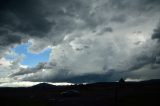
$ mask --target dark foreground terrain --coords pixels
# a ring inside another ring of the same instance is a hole
[[[105,82],[83,85],[62,86],[55,86],[43,83],[32,87],[26,88],[0,88],[0,106],[160,106],[160,80],[149,80],[151,81],[135,82],[127,82],[123,83],[113,82]],[[70,93],[67,91],[73,91],[71,90],[79,92],[77,93]],[[69,93],[65,96],[64,93]]]

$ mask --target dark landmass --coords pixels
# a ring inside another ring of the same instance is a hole
[[[44,83],[39,84],[31,87],[25,88],[11,88],[7,87],[3,88],[0,88],[0,105],[3,106],[152,106],[160,106],[160,80],[148,80],[150,81],[134,82],[102,82],[83,85],[82,84],[69,86],[56,86]]]

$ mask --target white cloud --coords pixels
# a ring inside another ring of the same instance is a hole
[[[11,65],[11,61],[6,60],[4,57],[0,59],[0,66],[3,67],[9,67]]]

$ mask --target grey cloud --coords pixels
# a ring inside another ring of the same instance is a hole
[[[42,75],[40,76],[34,75],[34,78],[33,76],[29,77],[26,77],[22,80],[27,81],[36,81],[34,82],[39,81],[54,82],[65,82],[80,83],[86,82],[90,83],[100,81],[106,81],[110,80],[115,81],[119,79],[120,77],[121,79],[121,75],[118,75],[118,73],[116,73],[117,75],[116,77],[112,78],[115,71],[113,70],[109,70],[111,71],[101,74],[103,73],[98,74],[94,73],[92,75],[92,73],[80,75],[73,75],[69,73],[69,70],[65,69],[59,69],[61,70],[56,70],[60,72],[58,73],[54,76],[53,74],[52,77],[50,75],[46,75],[49,77],[45,77]]]
[[[88,0],[90,1],[81,0],[83,1],[68,0],[70,1],[60,0],[52,0],[54,1],[48,0],[44,1],[40,0],[26,0],[20,1],[22,0],[11,1],[7,0],[3,0],[1,1],[0,16],[1,14],[0,23],[1,27],[5,28],[10,31],[14,32],[23,33],[27,35],[30,35],[34,37],[43,37],[48,35],[49,40],[54,40],[54,42],[59,43],[63,38],[65,34],[70,33],[75,29],[76,30],[85,27],[85,28],[89,28],[92,30],[101,24],[108,23],[109,21],[105,15],[105,14],[101,15],[99,10],[93,7],[93,6],[95,2]],[[119,14],[112,15],[114,16],[110,19],[116,22],[125,22],[126,19],[127,21],[126,15],[121,15],[129,13],[129,12],[122,11],[122,14],[118,12],[122,10],[135,11],[132,9],[135,9],[143,7],[148,7],[150,4],[153,8],[157,8],[158,1],[156,0],[152,2],[147,1],[149,0],[136,1],[132,1],[131,3],[127,0],[117,1],[113,0],[109,0],[109,2],[105,1],[104,5],[106,8],[110,8],[109,11],[114,13],[115,12]],[[77,23],[76,20],[79,20],[83,22],[81,23]],[[22,39],[25,37],[23,36],[22,36],[18,39]],[[98,1],[97,5],[101,6]],[[144,2],[143,6],[137,4],[143,4]],[[59,36],[57,37],[52,37],[54,36]],[[52,32],[49,31],[52,29]],[[46,34],[49,33],[50,35]]]
[[[35,72],[35,70],[31,69],[26,68],[28,69],[22,68],[21,67],[20,71],[14,73],[9,76],[9,77],[20,76],[18,75],[23,75]]]
[[[113,32],[113,28],[111,27],[106,27],[102,30],[105,32]]]
[[[1,2],[0,15],[1,15],[0,22],[1,27],[0,29],[5,29],[8,31],[4,34],[0,34],[3,35],[8,35],[9,38],[14,38],[15,36],[15,40],[11,39],[10,44],[8,44],[7,40],[4,40],[4,43],[0,43],[2,44],[8,45],[22,42],[22,38],[27,40],[29,38],[25,36],[30,34],[29,39],[30,37],[37,38],[46,38],[47,42],[43,48],[39,47],[35,45],[34,49],[30,50],[33,51],[38,52],[42,50],[49,45],[55,45],[62,42],[63,39],[66,34],[71,33],[74,31],[80,31],[86,29],[93,30],[99,26],[102,25],[109,23],[109,18],[107,17],[110,17],[112,21],[119,22],[125,22],[128,18],[125,14],[131,13],[127,11],[135,11],[133,9],[142,7],[139,5],[141,1],[131,1],[134,3],[130,3],[130,2],[126,0],[118,1],[113,0],[105,1],[104,5],[101,7],[101,2],[99,2],[80,0],[74,1],[76,0],[67,0],[69,1],[61,0],[48,0],[44,1],[40,0],[22,0],[24,1],[18,0],[12,1],[6,0],[2,0]],[[156,3],[152,3],[149,5],[155,5],[156,8],[157,1],[153,1]],[[144,7],[150,4],[147,2],[145,3]],[[108,9],[104,9],[104,7],[109,8],[109,11]],[[111,32],[111,29],[107,30],[106,28],[107,31]],[[109,13],[106,17],[105,13]],[[7,34],[9,30],[11,33]],[[94,5],[98,5],[95,8]],[[12,34],[16,32],[18,33],[14,34]],[[128,10],[126,11],[122,11],[124,10]],[[1,33],[3,32],[5,31],[1,31]],[[100,6],[101,8],[99,9]]]
[[[159,73],[160,67],[160,65],[154,64],[149,64],[145,65],[145,66],[140,68],[137,70],[130,73],[131,74],[127,76],[130,76],[132,78],[137,78],[145,80],[150,79],[159,79],[160,71]]]
[[[156,64],[160,64],[160,56],[156,56]]]
[[[14,70],[18,68],[19,68],[21,62],[24,60],[25,56],[24,55],[20,55],[16,57],[11,64],[10,68]]]
[[[63,42],[64,37],[69,34],[76,33],[85,29],[89,29],[89,27],[91,31],[93,27],[94,28],[100,23],[94,24],[94,19],[90,18],[90,15],[88,14],[92,5],[92,1],[88,2],[83,0],[82,1],[76,0],[78,1],[72,0],[67,0],[69,1],[62,0],[58,0],[50,1],[52,0],[48,0],[43,2],[46,6],[47,4],[47,8],[46,8],[49,15],[47,18],[49,20],[54,23],[52,26],[51,30],[46,35],[43,39],[39,38],[36,38],[33,44],[29,49],[30,51],[34,53],[38,53],[49,45],[57,45]],[[78,34],[72,36],[72,40],[73,39],[78,36]],[[42,43],[41,40],[43,41],[44,39],[48,42],[43,42],[43,45],[40,43]],[[81,35],[79,33],[79,36],[83,36]],[[43,27],[45,27],[44,25]]]
[[[33,0],[35,1],[29,0],[22,0],[24,1],[18,0],[13,1],[7,0],[2,0],[1,2],[0,15],[1,13],[0,23],[1,27],[7,28],[12,31],[15,32],[19,32],[23,33],[37,36],[41,36],[41,35],[46,33],[50,30],[51,26],[51,23],[46,19],[46,15],[45,10],[42,9],[43,5],[41,2],[42,1]]]
[[[30,46],[28,47],[28,51],[32,53],[37,54],[43,52],[44,50],[48,49],[48,45],[52,45],[52,42],[48,40],[49,38],[38,39],[37,37],[37,39],[33,39]]]
[[[46,68],[46,63],[44,62],[39,63],[36,67],[30,68],[20,68],[20,71],[14,73],[9,76],[12,77],[28,74],[33,73],[35,73],[39,71],[43,71],[41,70]]]
[[[136,11],[137,12],[143,13],[144,12],[150,12],[154,10],[154,11],[158,11],[159,8],[160,10],[159,5],[160,4],[159,0],[151,0],[153,1],[149,0],[140,0],[142,1],[136,0],[133,1],[125,0],[118,1],[114,0],[109,0],[109,5],[113,7],[113,9],[122,10],[135,9]],[[135,11],[131,11],[131,13],[134,13]]]
[[[96,74],[88,74],[73,76],[68,76],[67,78],[65,74],[64,77],[60,76],[60,78],[48,79],[47,80],[47,81],[54,82],[67,82],[78,83],[82,83],[86,82],[89,83],[98,82],[102,82],[110,80],[111,82],[112,73],[114,72],[112,72],[110,73]],[[118,79],[117,77],[116,79],[112,79],[113,81],[117,81],[115,80]],[[120,78],[122,77],[118,77]]]
[[[112,27],[105,27],[101,29],[97,35],[102,35],[107,32],[112,33],[114,31]]]
[[[118,1],[116,0],[109,0],[108,2],[104,3],[104,4],[106,8],[107,11],[108,9],[113,12],[115,12],[115,14],[112,14],[110,20],[111,21],[117,23],[123,23],[130,20],[131,19],[136,19],[137,17],[141,18],[139,17],[147,17],[152,15],[154,16],[155,14],[159,14],[160,8],[159,6],[160,4],[159,0],[152,0],[154,1],[148,0],[133,0],[135,1],[125,0]],[[137,21],[134,23],[138,23]]]
[[[113,16],[111,19],[111,21],[121,23],[123,23],[127,20],[126,15],[122,14],[124,15],[121,14],[117,16]]]
[[[157,39],[158,40],[157,44],[158,42],[158,46],[156,47],[156,51],[157,53],[155,57],[155,63],[158,64],[160,63],[160,58],[159,60],[160,54],[160,22],[155,30],[154,28],[154,30],[152,35],[152,39],[155,39],[153,40]]]
[[[106,27],[106,29],[105,30],[109,32],[113,32],[113,29],[110,27]]]
[[[135,62],[133,67],[129,68],[130,71],[134,70],[133,71],[143,67],[144,66],[148,64],[155,64],[156,60],[155,55],[154,55],[150,57],[145,56],[147,55],[142,55],[138,57]]]
[[[18,43],[18,44],[22,42],[21,41],[22,37],[20,35],[16,34],[10,33],[4,30],[0,30],[1,35],[0,38],[1,39],[0,46],[7,46]]]
[[[160,24],[159,22],[158,26],[154,31],[152,37],[154,39],[158,39],[160,42]]]

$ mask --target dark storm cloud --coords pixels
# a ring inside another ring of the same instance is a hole
[[[148,64],[154,64],[156,60],[156,54],[154,54],[154,55],[149,57],[145,55],[140,55],[142,56],[137,57],[133,67],[130,68],[129,71],[133,71],[139,69]]]
[[[0,29],[0,35],[1,33],[0,38],[1,40],[0,45],[1,46],[10,46],[8,45],[15,43],[13,44],[17,43],[21,43],[21,36],[18,34],[11,33],[6,30],[4,30]]]
[[[96,28],[96,27],[104,22],[106,18],[102,17],[98,14],[96,13],[98,12],[95,8],[95,12],[89,13],[92,8],[93,3],[90,1],[83,1],[67,0],[69,1],[63,0],[48,0],[44,1],[40,0],[1,0],[0,7],[0,32],[1,36],[7,35],[7,38],[3,38],[6,39],[10,39],[11,36],[12,41],[8,40],[4,41],[4,45],[6,45],[15,44],[17,39],[17,43],[22,43],[21,42],[20,39],[25,39],[25,35],[29,35],[33,37],[44,37],[51,29],[52,26],[53,28],[53,32],[55,32],[51,35],[60,35],[58,36],[71,32],[76,26],[77,28],[77,24],[73,22],[73,20],[78,19],[80,19],[85,22],[87,28]],[[118,10],[130,10],[136,9],[139,11],[145,11],[145,9],[154,10],[155,10],[155,12],[158,7],[159,1],[157,0],[149,1],[151,0],[134,1],[130,2],[126,0],[119,1],[115,0],[109,0],[104,6],[107,8],[111,8],[113,11]],[[121,14],[117,11],[118,14],[114,14],[116,15],[111,18],[112,21],[119,22],[125,22],[127,19],[127,14]],[[49,21],[48,17],[50,17],[53,21]],[[21,34],[25,34],[20,36],[18,36],[17,33]],[[108,31],[112,32],[111,31],[110,28]],[[12,39],[15,37],[16,40]],[[13,33],[17,34],[15,34],[12,36]],[[63,37],[59,39],[63,39]],[[3,45],[3,43],[0,44]]]
[[[156,64],[160,64],[160,56],[157,56],[156,59]]]
[[[97,17],[93,18],[89,18],[91,17],[91,14],[89,13],[93,3],[94,2],[82,0],[45,0],[47,1],[43,1],[43,2],[46,7],[46,9],[45,9],[49,15],[49,16],[46,18],[52,22],[52,28],[45,37],[42,41],[44,40],[44,39],[48,41],[42,44],[46,46],[37,46],[42,42],[37,42],[40,41],[41,41],[41,38],[35,40],[29,50],[34,53],[38,53],[39,52],[49,45],[56,45],[62,43],[64,38],[67,34],[71,34],[79,31],[83,29],[89,29],[91,30],[97,27],[100,23],[95,21]],[[76,36],[72,36],[72,40],[76,37],[81,36],[83,35],[78,35]],[[37,35],[36,37],[38,37]]]
[[[158,46],[156,47],[156,51],[157,53],[155,57],[156,60],[155,61],[156,64],[160,64],[160,22],[155,30],[154,28],[154,30],[152,35],[152,39],[157,39],[158,40],[157,44],[158,42]]]
[[[41,2],[41,0],[1,0],[0,3],[0,36],[2,41],[3,39],[3,43],[0,44],[1,46],[5,46],[13,44],[20,43],[22,39],[26,39],[26,35],[38,37],[42,37],[49,31],[51,27],[51,23],[46,19],[47,14],[46,13],[45,8],[43,9],[44,6],[43,5]]]
[[[116,72],[118,71],[114,70],[110,69],[112,70],[108,70],[108,72],[102,73],[96,73],[98,74],[94,73],[90,73],[82,75],[68,76],[69,77],[64,76],[66,77],[60,77],[62,78],[57,80],[57,78],[55,79],[48,79],[48,81],[55,82],[63,82],[65,81],[73,83],[83,83],[85,82],[90,83],[97,82],[112,81],[117,81],[121,78],[126,78],[126,74],[125,76],[126,73]]]
[[[158,39],[160,42],[160,22],[158,26],[154,31],[152,37],[154,39]]]
[[[108,71],[110,72],[105,73],[101,74],[103,73],[97,74],[93,73],[81,75],[71,75],[69,74],[69,70],[64,69],[60,69],[59,71],[58,69],[59,73],[54,77],[46,77],[48,78],[42,77],[37,77],[35,76],[34,78],[32,77],[25,78],[22,80],[27,81],[35,81],[36,83],[36,81],[40,82],[38,81],[54,82],[64,82],[79,83],[85,83],[83,82],[91,83],[101,81],[106,81],[110,80],[115,81],[122,77],[120,74],[114,72],[116,71],[112,70]],[[116,74],[116,78],[115,76],[114,74]],[[113,77],[115,78],[112,78]]]
[[[65,82],[78,83],[82,83],[86,82],[89,83],[98,82],[102,82],[110,80],[111,82],[111,79],[113,72],[109,73],[97,74],[88,74],[82,75],[72,76],[67,77],[69,78],[65,77],[60,78],[62,79],[55,78],[57,79],[48,79],[48,81],[55,82],[53,81],[58,82]],[[114,81],[116,80],[115,78]]]

